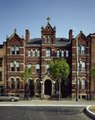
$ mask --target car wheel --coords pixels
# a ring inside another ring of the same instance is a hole
[[[13,102],[16,100],[13,98],[10,100]]]

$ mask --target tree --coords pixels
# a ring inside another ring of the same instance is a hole
[[[95,91],[95,68],[94,65],[91,69],[91,76],[94,81],[94,93]]]
[[[57,59],[59,60],[54,60],[50,62],[50,66],[49,70],[50,68],[50,73],[51,75],[54,79],[59,81],[59,101],[60,99],[61,87],[60,86],[61,80],[63,80],[67,78],[68,78],[68,77],[70,73],[70,69],[69,65],[65,59]]]
[[[30,96],[26,94],[29,94],[29,86],[27,82],[27,80],[28,80],[30,76],[32,71],[32,67],[28,68],[27,66],[24,71],[21,75],[22,79],[24,82],[24,98],[26,98]]]

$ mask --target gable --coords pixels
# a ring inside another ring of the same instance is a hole
[[[22,46],[23,42],[23,41],[15,32],[13,35],[9,37],[7,41],[9,47],[10,46],[15,45]]]
[[[81,30],[80,32],[76,37],[75,39],[78,39],[78,43],[81,44],[85,44],[87,42],[87,38],[82,32]]]

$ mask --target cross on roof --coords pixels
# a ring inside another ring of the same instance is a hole
[[[47,18],[48,24],[50,20],[50,17]]]

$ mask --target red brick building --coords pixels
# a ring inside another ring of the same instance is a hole
[[[1,92],[3,87],[5,91],[9,93],[22,94],[24,89],[24,82],[21,77],[21,74],[24,70],[26,66],[31,67],[32,65],[32,72],[28,82],[30,90],[30,95],[33,96],[44,97],[49,97],[54,96],[57,94],[58,90],[58,81],[53,80],[48,73],[49,69],[49,62],[52,60],[61,58],[65,58],[70,66],[70,74],[67,80],[62,81],[61,84],[61,97],[69,97],[76,98],[76,84],[77,83],[78,98],[81,99],[81,98],[90,99],[95,89],[94,87],[95,85],[94,80],[91,79],[91,77],[90,70],[92,65],[95,65],[95,49],[94,51],[95,43],[95,34],[91,34],[87,36],[84,35],[82,31],[75,37],[73,35],[73,31],[69,29],[69,37],[67,38],[56,38],[56,26],[52,27],[50,23],[49,22],[49,18],[46,26],[41,28],[41,38],[38,38],[30,39],[30,34],[29,30],[26,30],[26,34],[25,38],[22,38],[17,35],[16,30],[14,32],[10,37],[7,37],[6,42],[4,42],[2,46],[1,44],[0,51],[4,50],[3,51],[0,57],[0,84]],[[76,78],[77,78],[77,82],[76,82]]]

